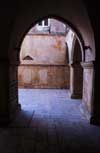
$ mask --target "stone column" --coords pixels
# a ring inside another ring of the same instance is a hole
[[[98,56],[97,59],[99,61],[96,61],[93,63],[94,65],[93,81],[93,89],[92,100],[91,104],[92,103],[91,113],[90,122],[92,124],[99,125],[100,127],[100,89],[99,91],[100,85],[100,60]]]
[[[83,71],[80,63],[71,63],[70,66],[70,97],[74,99],[78,99],[82,98],[82,94],[83,82]]]
[[[20,109],[21,111],[21,106],[18,102],[18,67],[20,63],[19,60],[19,52],[20,48],[15,48],[14,53],[10,60],[9,69],[9,108],[10,118],[13,119],[16,114]]]
[[[7,58],[8,59],[4,58],[0,58],[0,126],[3,126],[8,124],[15,116],[18,110],[20,110],[20,105],[18,103],[18,87],[17,80],[18,82],[17,76],[17,72],[19,63],[18,63],[14,60],[11,61]]]
[[[10,118],[13,119],[18,111],[21,110],[21,106],[18,102],[18,67],[19,63],[10,63],[9,68],[9,108]]]
[[[91,116],[91,114],[93,110],[93,99],[94,85],[94,62],[92,61],[88,62],[82,62],[81,64],[83,68],[83,103],[86,108],[88,112],[88,116],[90,116],[88,118],[92,117]]]
[[[8,59],[4,58],[0,58],[0,126],[4,125],[4,124],[8,123],[9,119],[9,107],[8,109],[9,101],[9,63]]]

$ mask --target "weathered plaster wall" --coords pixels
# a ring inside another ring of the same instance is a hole
[[[19,83],[19,87],[36,88],[69,88],[69,68],[67,64],[66,53],[65,36],[61,35],[48,35],[44,34],[46,35],[27,35],[24,40],[22,44],[20,55],[21,61],[21,66],[19,66],[18,73]],[[33,59],[31,60],[23,60],[26,56],[29,56]]]
[[[51,23],[50,27],[51,25],[50,32],[52,33],[56,33],[54,32],[59,33],[65,33],[66,31],[66,25],[62,22],[58,21],[60,20],[50,19]]]
[[[18,70],[19,76],[18,74],[19,82],[19,87],[22,88],[20,87],[29,88],[69,88],[69,67],[65,66],[48,66],[50,65],[44,66],[39,65],[41,66],[30,65],[30,66],[25,65],[21,65]]]
[[[21,50],[20,53],[21,64],[26,64],[24,63],[29,64],[27,63],[36,64],[49,64],[58,65],[67,63],[66,58],[66,49],[65,40],[65,36],[57,35],[58,36],[54,35],[27,35],[24,40],[22,44]],[[30,60],[26,61],[22,59],[26,56],[28,55],[34,59],[30,61],[28,61]]]

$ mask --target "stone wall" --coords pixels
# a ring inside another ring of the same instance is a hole
[[[62,66],[58,65],[60,66],[46,65],[48,66],[42,65],[44,66],[40,65],[29,65],[31,66],[27,65],[21,65],[18,70],[18,74],[19,86],[21,88],[25,87],[23,88],[69,88],[69,67],[67,66]]]
[[[25,37],[21,47],[20,56],[21,64],[39,64],[56,65],[65,65],[67,63],[66,58],[66,51],[65,36],[61,35],[53,35],[45,34],[41,35],[42,34],[38,35],[26,35],[26,37]],[[23,59],[28,56],[30,56],[32,60],[23,60]]]
[[[41,34],[37,35],[27,35],[23,41],[20,53],[21,64],[18,69],[18,83],[19,87],[30,88],[69,88],[69,69],[68,62],[66,57],[67,53],[66,52],[68,51],[66,47],[65,40],[65,36],[63,35],[50,35],[46,34],[40,35]]]
[[[41,33],[45,33],[43,34],[48,33],[60,33],[65,34],[67,29],[67,25],[66,25],[62,22],[60,22],[60,21],[53,18],[47,18],[45,19],[49,19],[49,23],[50,21],[49,25],[50,24],[47,30],[43,30],[42,27],[40,31],[38,28],[38,24],[37,24],[30,29],[28,33],[29,34],[36,34],[37,32],[37,34]]]
[[[53,33],[66,33],[66,27],[67,27],[64,23],[59,21],[60,20],[56,20],[51,18],[50,21],[51,25],[49,26],[51,27],[50,32]]]

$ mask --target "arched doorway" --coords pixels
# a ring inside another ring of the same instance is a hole
[[[57,17],[51,18],[52,17],[47,18],[47,17],[41,20],[33,27],[29,31],[22,42],[20,54],[20,60],[21,64],[19,67],[18,80],[19,88],[48,89],[65,89],[69,90],[70,87],[70,90],[71,98],[76,99],[76,98],[81,99],[82,99],[83,85],[83,70],[81,66],[81,63],[84,59],[84,53],[81,42],[80,40],[80,44],[74,31],[72,31],[70,27],[61,20],[57,20]],[[46,26],[45,24],[44,26],[45,21],[48,21]],[[69,64],[71,64],[70,70],[69,68]],[[39,74],[43,71],[42,75]],[[74,67],[71,67],[73,63]]]
[[[72,57],[70,65],[70,94],[71,98],[77,98],[81,99],[83,94],[83,69],[81,65],[82,59],[81,49],[78,41],[75,37],[74,39],[74,46],[72,52]]]
[[[58,13],[54,13],[54,11],[51,11],[47,14],[53,14],[52,13],[57,14],[59,15],[54,15],[55,19],[56,18],[59,17],[62,21],[68,24],[73,30],[76,34],[79,41],[81,45],[80,44],[81,48],[82,52],[83,52],[84,58],[82,62],[89,62],[94,60],[95,56],[94,52],[95,50],[94,43],[93,32],[91,26],[91,25],[88,18],[86,14],[88,13],[84,14],[86,15],[82,18],[81,14],[79,17],[82,22],[79,23],[78,20],[74,17],[77,16],[75,13],[78,14],[78,12],[79,10],[79,12],[85,10],[82,8],[84,8],[83,4],[80,4],[79,5],[77,1],[78,6],[82,5],[80,6],[81,9],[77,10],[77,9],[76,4],[73,12],[72,10],[72,14],[73,18],[70,18],[69,14],[68,12],[68,16],[65,10],[65,15],[63,14]],[[32,25],[36,25],[35,24],[38,20],[38,14],[35,18],[33,16],[33,15],[29,13],[28,16],[30,16],[27,21],[28,21],[25,25],[21,24],[20,27],[20,29],[16,29],[16,28],[19,23],[19,21],[21,22],[24,15],[24,22],[26,20],[25,16],[26,16],[26,13],[23,11],[24,14],[21,15],[23,16],[19,16],[16,20],[15,26],[12,33],[12,38],[10,44],[9,51],[11,56],[9,56],[10,63],[14,65],[15,63],[15,65],[19,64],[19,57],[20,47],[22,42],[25,35]],[[15,82],[15,86],[17,87],[16,81],[17,82],[17,77],[14,73],[13,77],[11,76],[10,80],[12,83],[12,79],[14,76]],[[17,75],[17,69],[14,67],[11,66],[11,71],[13,72],[12,68],[13,69],[14,68],[14,71]],[[42,20],[44,18],[46,13],[44,13],[40,15]],[[85,103],[87,107],[91,107],[88,104],[87,97],[86,99],[85,97],[86,101]],[[16,98],[17,96],[18,98],[18,93],[15,91]],[[93,50],[91,53],[91,50],[89,48],[90,45]],[[74,6],[72,6],[72,5],[68,4],[69,8]],[[85,86],[88,92],[88,87],[86,84]],[[83,23],[85,22],[87,26],[85,27]],[[91,109],[89,109],[89,113],[91,114]],[[89,93],[89,97],[91,97],[91,93]],[[14,100],[12,98],[12,102],[9,103],[13,103]],[[87,34],[87,30],[88,32],[90,34]],[[78,27],[78,22],[79,24],[79,26]],[[13,89],[9,89],[12,90],[14,91]],[[91,103],[90,100],[89,103]],[[91,80],[90,83],[91,85]],[[53,6],[55,6],[54,4]],[[34,19],[33,21],[33,17]],[[73,19],[75,18],[75,20]],[[76,9],[76,12],[75,11]],[[89,78],[89,75],[88,76]],[[84,83],[84,80],[83,81]]]
[[[99,37],[98,32],[99,28],[97,28],[98,22],[95,9],[91,7],[91,3],[86,2],[87,6],[89,12],[87,13],[86,9],[83,4],[81,0],[68,0],[56,1],[52,0],[50,1],[42,0],[39,6],[39,1],[23,1],[18,1],[13,3],[9,2],[1,8],[1,18],[3,19],[1,23],[1,37],[2,41],[1,46],[2,53],[0,57],[0,66],[1,70],[0,79],[0,122],[7,123],[12,116],[14,117],[16,111],[18,107],[18,100],[17,87],[18,89],[17,80],[17,68],[19,64],[19,56],[20,48],[22,41],[28,30],[32,27],[33,22],[34,26],[38,19],[45,17],[45,15],[54,14],[58,15],[65,20],[71,22],[70,26],[74,29],[77,29],[76,32],[80,39],[83,45],[83,49],[85,54],[84,59],[82,63],[83,71],[83,103],[87,106],[90,116],[92,123],[100,123],[100,103],[98,102],[99,94],[97,91],[96,85],[100,86],[99,85],[99,77],[98,73],[99,69],[99,55],[98,57],[99,47]],[[99,152],[100,149],[98,140],[100,139],[100,133],[97,127],[90,126],[87,121],[88,120],[81,119],[87,122],[79,122],[79,118],[77,118],[77,124],[74,120],[77,114],[73,114],[73,109],[69,109],[69,112],[65,109],[64,113],[70,113],[70,115],[67,114],[67,118],[69,115],[73,117],[73,124],[68,125],[68,122],[72,123],[62,116],[63,121],[61,126],[61,122],[58,123],[59,127],[58,128],[57,123],[53,119],[54,123],[53,132],[49,131],[50,136],[49,139],[45,139],[45,144],[42,138],[42,134],[46,131],[44,127],[37,129],[39,128],[31,126],[26,126],[19,128],[14,127],[9,129],[7,128],[1,131],[1,147],[2,152],[15,152],[13,151],[22,152],[22,151],[29,152],[45,152],[46,149],[49,152],[66,152],[66,150],[69,152]],[[53,150],[48,140],[52,140],[52,136],[57,139],[57,146]],[[95,69],[93,60],[95,62],[95,49],[94,40],[96,43],[97,54],[96,61],[95,65],[98,69]],[[26,117],[26,124],[30,122],[32,118],[28,120],[27,115]],[[42,122],[44,118],[34,121],[40,121],[37,123],[46,123]],[[28,56],[24,59],[31,59],[33,58]],[[22,115],[22,119],[25,119],[25,115]],[[57,134],[61,131],[61,137]],[[91,16],[91,22],[88,15],[88,14]],[[97,72],[93,76],[94,70]],[[64,135],[64,140],[62,137],[62,132]],[[61,130],[57,129],[62,126]],[[98,5],[94,1],[95,6]],[[44,135],[48,137],[48,133]],[[50,146],[51,150],[46,146]],[[81,129],[84,131],[81,134]],[[58,110],[59,106],[55,108]],[[10,47],[8,47],[10,41]],[[92,94],[94,89],[94,95]],[[43,131],[40,132],[41,128]],[[95,82],[93,83],[95,77]],[[63,128],[65,124],[65,129]],[[94,33],[95,35],[95,40],[94,37]]]
[[[22,43],[20,53],[20,60],[21,66],[19,69],[19,85],[20,87],[41,88],[53,89],[57,88],[58,89],[69,88],[69,67],[68,63],[69,59],[68,54],[68,49],[66,43],[66,38],[68,26],[59,20],[52,18],[44,18],[43,20],[39,22],[29,30],[29,31],[26,35]],[[48,21],[49,25],[44,25],[45,21]],[[25,73],[26,75],[28,77],[25,77]]]

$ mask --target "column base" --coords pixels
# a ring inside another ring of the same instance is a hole
[[[81,103],[79,108],[80,108],[81,113],[86,117],[89,122],[90,120],[91,114],[86,105],[84,101],[81,102],[83,103]]]
[[[70,94],[70,98],[75,99],[82,99],[82,94]]]
[[[17,104],[14,109],[11,109],[10,112],[10,122],[14,119],[19,112],[20,110],[21,112],[21,105],[19,104]]]
[[[100,126],[100,115],[99,117],[97,116],[91,116],[90,120],[90,124],[91,124],[95,125]]]

